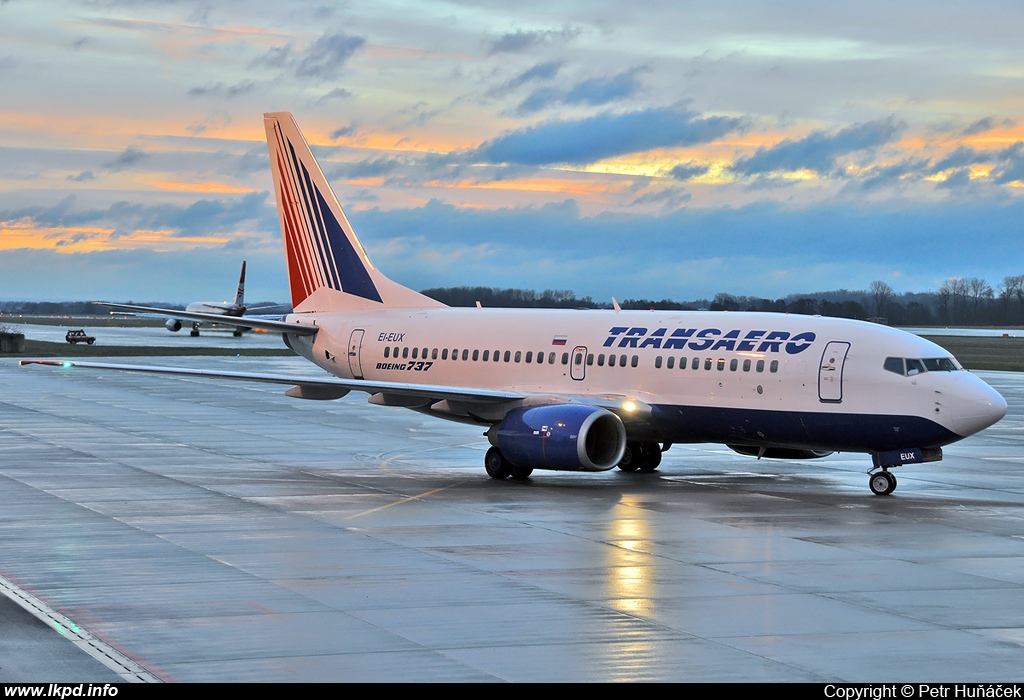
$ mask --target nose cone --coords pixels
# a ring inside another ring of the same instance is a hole
[[[954,430],[959,434],[966,437],[989,427],[1004,417],[1007,409],[1006,401],[1001,395],[979,378],[967,372],[953,372],[954,382],[952,393],[952,421]]]

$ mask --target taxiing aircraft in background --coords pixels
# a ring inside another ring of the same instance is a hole
[[[243,317],[247,308],[244,302],[244,289],[246,270],[246,261],[242,261],[241,269],[236,294],[233,302],[193,302],[187,306],[183,315],[175,311],[176,316],[167,319],[165,326],[169,331],[176,332],[182,328],[182,319],[191,320],[191,337],[198,337],[200,333],[199,329],[203,321],[195,320],[186,314],[215,315],[234,317]],[[173,310],[150,307],[104,302],[93,302],[98,305],[150,315],[167,316]],[[239,338],[245,330],[252,326],[236,326],[233,335]]]
[[[288,396],[307,399],[337,399],[354,390],[369,393],[371,404],[405,407],[428,415],[482,426],[491,445],[484,459],[486,472],[495,479],[527,478],[534,469],[581,471],[654,471],[672,443],[722,443],[741,454],[765,458],[812,459],[838,451],[870,454],[869,487],[877,495],[888,495],[897,487],[892,467],[942,459],[942,447],[990,426],[1006,414],[1005,399],[937,345],[909,333],[870,323],[843,319],[769,313],[620,311],[451,308],[387,279],[370,261],[290,113],[271,113],[264,117],[294,312],[272,321],[186,311],[167,315],[195,322],[216,322],[282,332],[286,345],[334,377],[310,377],[48,360],[22,362],[289,384]]]

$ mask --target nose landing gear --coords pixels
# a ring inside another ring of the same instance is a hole
[[[883,467],[881,471],[873,472],[869,472],[869,487],[875,495],[884,496],[890,495],[897,488],[897,479],[887,468]]]

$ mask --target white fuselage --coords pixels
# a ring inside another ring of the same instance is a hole
[[[1006,404],[993,389],[965,371],[930,371],[909,375],[884,369],[886,358],[949,359],[949,353],[928,340],[884,326],[842,319],[766,313],[569,311],[446,308],[291,315],[289,319],[315,320],[320,329],[313,342],[293,337],[292,347],[335,376],[376,381],[394,381],[521,390],[530,394],[632,398],[655,408],[651,417],[625,426],[632,437],[672,442],[709,441],[868,451],[944,445],[983,429],[1003,416]]]

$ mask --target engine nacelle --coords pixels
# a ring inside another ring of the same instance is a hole
[[[168,319],[165,323],[165,327],[168,331],[175,332],[180,331],[182,324],[180,320],[172,318],[173,319]]]
[[[489,441],[499,449],[508,461],[518,466],[540,469],[578,471],[603,471],[613,468],[623,457],[626,441],[625,429],[619,417],[605,409],[579,404],[559,404],[515,409],[488,432]]]
[[[761,454],[761,448],[748,446],[734,445],[726,445],[731,449],[740,454],[751,456],[759,456],[767,458],[795,460],[804,459],[811,459],[822,458],[832,454],[832,451],[824,451],[774,447],[765,449]]]

